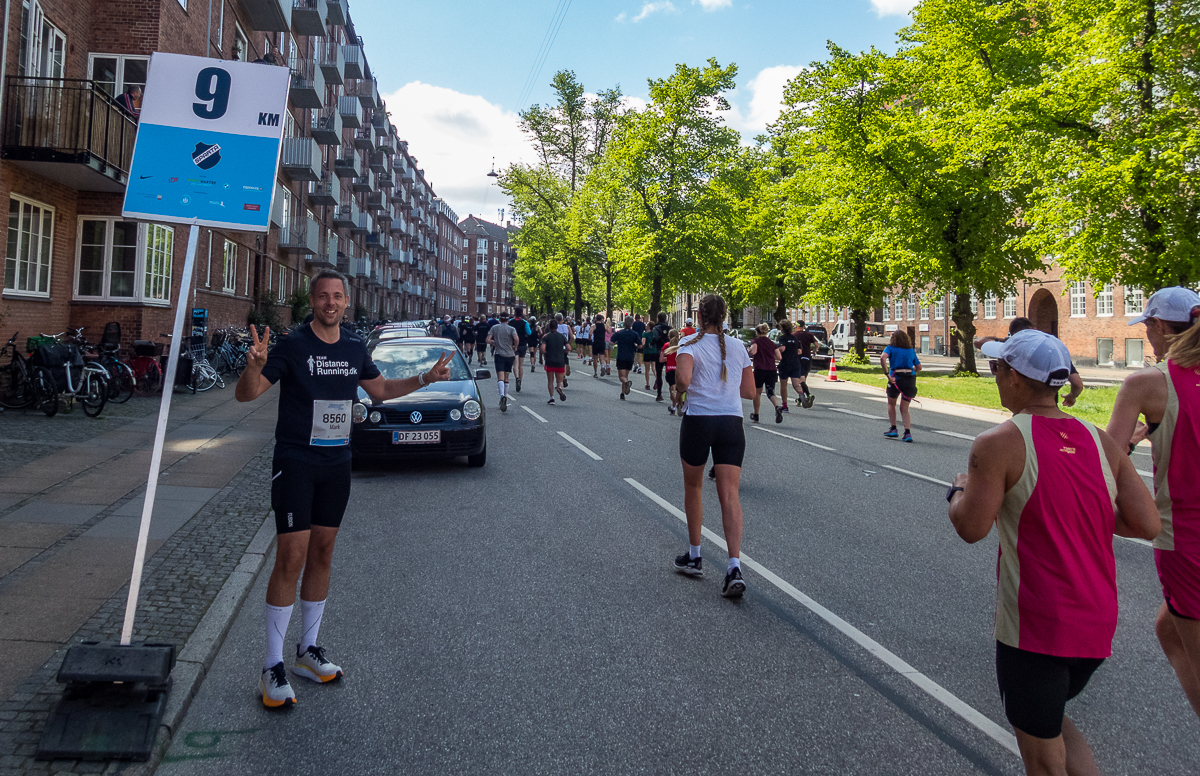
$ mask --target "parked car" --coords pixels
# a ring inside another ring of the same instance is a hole
[[[813,350],[812,359],[814,365],[824,364],[826,369],[830,360],[831,349],[828,335],[824,327],[817,324],[809,324],[805,330],[814,335],[818,341],[818,346]]]
[[[486,439],[485,414],[476,380],[491,378],[488,369],[474,372],[451,340],[426,336],[381,340],[367,348],[385,379],[413,377],[431,368],[445,351],[453,351],[449,380],[431,384],[403,397],[376,404],[361,388],[354,409],[355,422],[352,427],[350,440],[354,467],[369,462],[443,458],[465,456],[470,467],[482,467],[486,461]]]
[[[855,322],[851,320],[839,320],[834,326],[830,339],[834,348],[839,351],[847,351],[854,345],[856,336]],[[890,338],[884,331],[884,324],[873,322],[865,322],[864,343],[865,349],[869,352],[881,352],[889,344]]]
[[[388,340],[414,338],[428,338],[429,334],[424,326],[403,325],[403,326],[391,324],[386,326],[378,327],[369,333],[366,342],[368,349],[381,341]]]

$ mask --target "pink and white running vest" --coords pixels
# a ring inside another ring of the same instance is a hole
[[[1165,413],[1159,427],[1150,435],[1154,468],[1155,499],[1163,529],[1153,543],[1156,549],[1184,551],[1191,555],[1200,555],[1200,368],[1183,369],[1167,359],[1156,366],[1166,377],[1168,397]]]
[[[1110,655],[1118,614],[1114,547],[1116,483],[1095,427],[1085,421],[1016,414],[1012,419],[1025,441],[1025,467],[1019,480],[1005,495],[998,521],[1000,547],[995,638],[1004,644],[1027,651],[1063,657],[1106,658]]]

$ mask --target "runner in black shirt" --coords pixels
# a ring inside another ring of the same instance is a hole
[[[361,338],[348,336],[339,326],[349,301],[346,278],[332,270],[323,270],[311,281],[310,296],[315,319],[280,341],[268,355],[269,327],[259,339],[256,327],[251,327],[252,345],[234,394],[239,402],[253,401],[277,383],[281,385],[271,486],[278,539],[275,563],[267,590],[266,611],[266,662],[259,681],[263,704],[270,708],[289,707],[297,702],[283,663],[283,644],[302,571],[301,599],[303,626],[293,672],[316,682],[329,682],[344,675],[316,643],[329,586],[330,568],[335,540],[349,496],[351,455],[349,445],[352,406],[360,386],[377,402],[406,395],[431,382],[447,379],[453,351],[447,351],[430,371],[412,379],[385,379],[376,368]]]
[[[530,323],[523,318],[523,308],[517,306],[514,318],[508,321],[508,325],[515,329],[518,337],[518,346],[516,350],[515,373],[515,379],[516,393],[521,391],[523,372],[523,360],[528,353],[530,342]]]
[[[539,349],[541,335],[538,320],[530,320],[528,323],[530,327],[529,345],[530,371],[532,373],[536,371],[536,365],[537,359],[540,354]]]
[[[463,351],[467,361],[468,365],[471,363],[475,345],[475,328],[469,317],[466,317],[458,323],[460,334],[460,340]]]
[[[479,316],[475,325],[476,351],[479,357],[479,365],[486,365],[486,342],[487,336],[490,330],[490,326],[482,316]]]
[[[812,333],[804,329],[805,325],[802,320],[795,330],[787,320],[779,324],[782,331],[778,344],[783,350],[782,358],[779,363],[778,369],[781,385],[782,410],[787,413],[787,386],[789,380],[799,396],[799,402],[803,408],[811,408],[816,398],[809,390],[806,379],[811,367],[812,348],[820,342]]]

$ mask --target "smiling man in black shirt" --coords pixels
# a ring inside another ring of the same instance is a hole
[[[313,319],[268,351],[269,327],[261,339],[251,326],[252,346],[234,394],[239,402],[252,401],[280,382],[280,397],[272,475],[272,501],[278,536],[277,552],[266,599],[266,656],[260,682],[263,704],[269,708],[290,707],[297,702],[283,666],[283,643],[294,605],[296,585],[302,574],[301,597],[303,628],[296,652],[294,673],[317,682],[328,682],[342,677],[342,669],[328,660],[316,642],[327,597],[334,544],[349,497],[351,453],[349,446],[352,407],[360,385],[376,403],[409,394],[432,382],[447,379],[453,351],[446,352],[429,372],[408,379],[385,379],[374,364],[362,339],[349,335],[339,326],[349,301],[346,279],[334,270],[322,270],[310,283]]]

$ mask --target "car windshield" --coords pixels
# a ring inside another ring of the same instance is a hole
[[[449,365],[451,381],[472,380],[471,373],[461,354],[453,348],[427,344],[410,344],[400,341],[384,342],[372,351],[371,356],[385,379],[400,379],[413,377],[432,368],[445,351],[453,350],[455,354]]]

